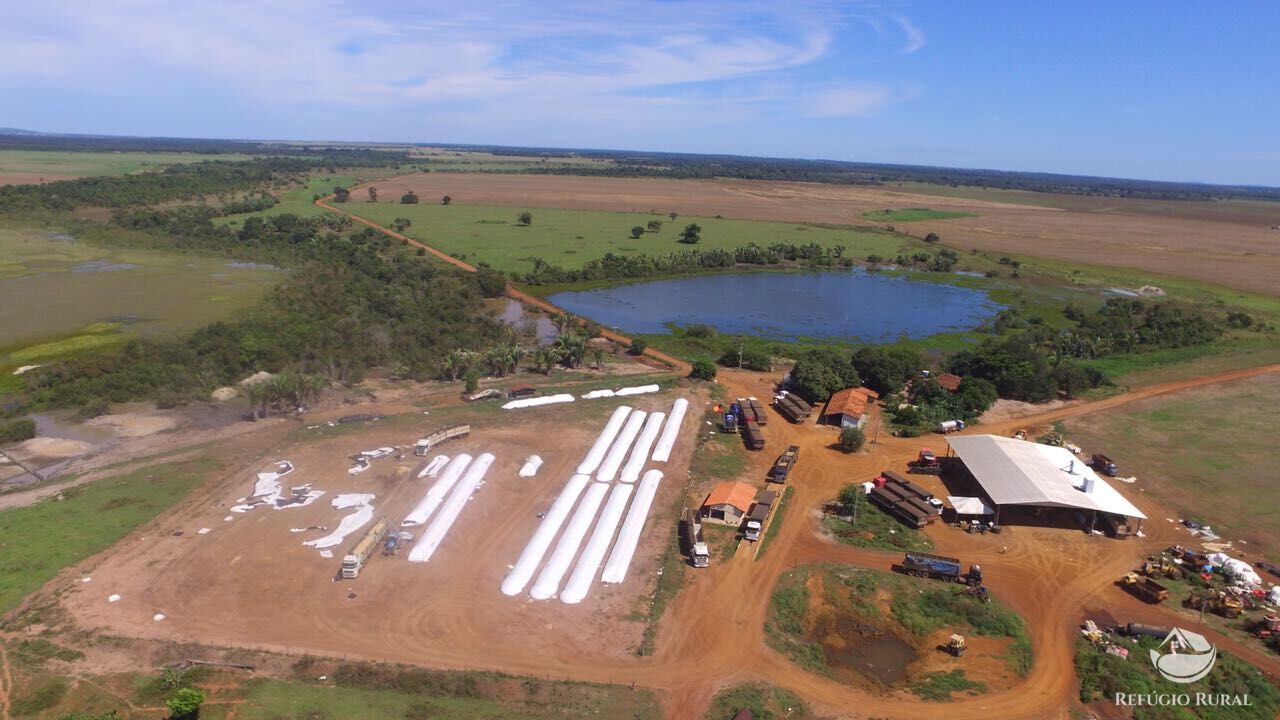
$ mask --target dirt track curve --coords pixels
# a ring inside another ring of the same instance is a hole
[[[923,442],[880,435],[865,451],[849,457],[831,449],[835,431],[808,423],[794,426],[777,417],[763,429],[769,449],[800,445],[802,458],[792,475],[795,494],[780,530],[760,560],[744,547],[732,559],[689,574],[688,582],[662,618],[653,658],[572,659],[514,642],[497,649],[481,642],[474,647],[421,648],[413,661],[437,666],[482,668],[595,681],[615,681],[621,677],[664,692],[665,715],[678,720],[701,719],[717,690],[746,681],[762,681],[790,689],[812,703],[819,714],[841,717],[935,718],[942,709],[949,718],[1066,718],[1077,688],[1072,659],[1078,624],[1088,609],[1105,609],[1120,620],[1172,624],[1186,619],[1173,610],[1146,605],[1113,587],[1116,579],[1147,554],[1187,538],[1164,520],[1167,514],[1142,493],[1125,492],[1150,518],[1143,526],[1146,537],[1119,542],[1056,529],[1017,526],[1000,536],[970,536],[943,525],[927,528],[938,552],[984,565],[991,592],[1027,620],[1036,657],[1032,671],[1016,687],[938,705],[903,694],[854,687],[805,671],[765,646],[764,625],[772,591],[781,573],[798,564],[829,561],[886,570],[898,555],[837,545],[817,530],[820,507],[850,481],[868,478],[886,468],[902,468]],[[980,428],[980,433],[1007,434],[1013,429],[1101,411],[1151,397],[1280,371],[1276,364],[1149,386],[1093,402],[1077,404]],[[747,371],[721,370],[718,380],[732,397],[769,394],[776,377]],[[1202,629],[1216,644],[1274,674],[1280,674],[1280,660],[1207,629]],[[334,651],[374,659],[386,656],[387,645],[351,637],[334,638]],[[339,212],[467,270],[475,269],[435,249],[318,200],[316,205]],[[751,453],[747,476],[763,476],[773,454]],[[513,298],[555,311],[553,306],[508,288]],[[682,368],[688,365],[649,350],[649,355]]]

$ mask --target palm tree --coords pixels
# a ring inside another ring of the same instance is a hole
[[[605,352],[603,349],[597,346],[592,346],[589,351],[592,358],[594,367],[598,370],[602,369],[604,360]]]
[[[556,327],[558,335],[563,336],[569,333],[569,331],[575,327],[576,321],[574,317],[566,313],[561,313],[553,316],[552,320]]]
[[[265,391],[261,383],[252,383],[252,384],[241,386],[240,391],[247,399],[255,421],[259,419],[258,406],[262,401]]]
[[[554,345],[562,359],[566,361],[570,368],[575,368],[580,365],[587,348],[587,339],[581,333],[573,333],[559,336]]]
[[[557,348],[553,346],[545,346],[537,349],[533,355],[534,367],[548,376],[551,370],[560,359],[560,354]]]

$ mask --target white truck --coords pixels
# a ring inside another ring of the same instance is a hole
[[[681,527],[682,543],[694,567],[699,568],[709,567],[709,552],[704,537],[700,519],[696,511],[686,508],[681,519]]]
[[[776,493],[769,491],[762,491],[752,508],[744,524],[744,536],[746,540],[753,542],[758,541],[777,497]]]
[[[386,536],[390,527],[389,522],[384,518],[378,520],[362,538],[354,545],[349,553],[344,556],[341,568],[341,575],[343,579],[353,579],[357,578],[364,564],[373,552],[379,547]]]

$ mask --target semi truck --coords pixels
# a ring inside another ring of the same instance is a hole
[[[962,573],[963,567],[959,559],[917,552],[907,552],[901,564],[901,572],[912,576],[951,581],[977,587],[982,585],[982,575],[980,567],[975,564],[970,566],[967,573]]]
[[[744,536],[746,540],[753,542],[759,540],[765,523],[777,499],[776,493],[769,491],[762,491],[757,498],[744,524]]]
[[[795,463],[798,459],[799,447],[794,445],[790,445],[785,452],[780,455],[771,469],[768,480],[773,482],[782,483],[786,482]]]
[[[1094,469],[1107,475],[1113,477],[1118,474],[1118,468],[1115,462],[1111,460],[1108,456],[1101,454],[1093,454],[1091,460],[1091,465]]]
[[[742,426],[742,430],[747,447],[752,450],[761,450],[765,447],[765,442],[763,434],[758,424],[753,420],[746,420]]]
[[[724,412],[722,427],[725,433],[738,433],[738,416],[731,410]]]
[[[936,428],[936,431],[943,434],[965,429],[966,425],[963,420],[947,420],[939,423]]]
[[[922,448],[919,452],[917,459],[913,462],[908,464],[908,473],[920,474],[937,475],[941,474],[941,463],[934,453],[930,448]]]
[[[448,440],[469,436],[470,430],[470,425],[459,425],[441,429],[430,435],[420,439],[415,444],[415,456],[426,456],[436,446]]]
[[[344,556],[341,567],[341,575],[343,579],[353,579],[357,578],[365,563],[374,550],[378,548],[386,536],[390,527],[389,522],[384,518],[378,520],[352,548],[349,553]]]
[[[698,513],[691,509],[685,508],[680,522],[681,536],[685,551],[694,567],[699,568],[709,567],[709,552],[703,534],[702,526]]]

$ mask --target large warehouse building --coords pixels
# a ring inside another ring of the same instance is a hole
[[[952,436],[947,440],[954,455],[962,462],[967,473],[990,500],[998,523],[1002,507],[1019,506],[1030,508],[1060,508],[1084,512],[1087,518],[1086,527],[1092,530],[1097,522],[1136,518],[1139,527],[1146,515],[1067,449],[1011,438],[988,435]]]

